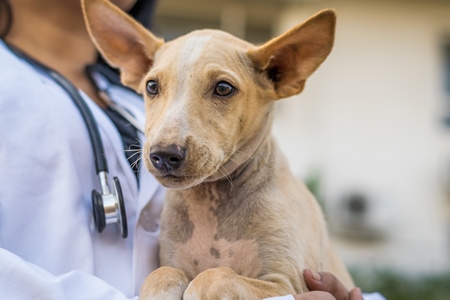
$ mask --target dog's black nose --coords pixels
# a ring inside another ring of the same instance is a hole
[[[185,159],[185,149],[178,145],[173,144],[166,147],[155,147],[150,153],[150,159],[154,167],[161,171],[167,172],[178,169],[181,166]]]

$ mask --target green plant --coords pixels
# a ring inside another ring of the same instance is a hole
[[[412,276],[408,274],[404,274],[388,270],[367,271],[357,270],[352,270],[351,272],[357,286],[358,286],[365,292],[379,292],[385,296],[389,300],[450,300],[450,273],[431,275]]]
[[[314,195],[318,202],[322,207],[322,209],[325,209],[323,199],[321,195],[321,176],[319,172],[317,171],[312,171],[304,180],[304,181],[306,185],[312,194]]]

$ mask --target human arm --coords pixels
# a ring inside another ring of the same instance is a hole
[[[291,295],[266,299],[267,300],[386,300],[383,296],[378,293],[368,294],[362,294],[360,288],[353,288],[352,290],[348,291],[338,279],[333,274],[325,272],[316,273],[306,268],[303,273],[307,286],[311,291],[303,294]]]
[[[335,276],[330,273],[323,272],[319,273],[314,272],[306,268],[303,273],[306,283],[308,287],[312,292],[301,295],[294,295],[294,299],[297,300],[329,299],[332,300],[363,300],[363,297],[360,288],[353,288],[352,290],[348,291],[344,286]]]
[[[45,270],[35,265],[25,261],[16,255],[10,252],[0,248],[0,287],[0,298],[5,299],[26,300],[30,299],[63,300],[75,299],[96,300],[103,299],[114,300],[137,299],[137,297],[133,298],[129,298],[119,291],[100,279],[90,274],[75,270],[56,276]]]
[[[114,227],[108,228],[100,236],[93,226],[90,194],[98,182],[91,154],[91,146],[83,123],[66,94],[44,76],[39,76],[31,66],[22,63],[2,46],[0,41],[0,60],[2,64],[0,75],[0,158],[0,263],[0,299],[128,299],[136,294],[134,287],[139,285],[139,276],[133,273],[132,256],[132,245],[117,234]],[[115,175],[126,178],[114,163],[109,170]],[[112,151],[108,151],[108,160],[115,162],[116,157]],[[129,195],[129,185],[125,178],[123,187]]]
[[[381,294],[377,293],[368,294],[362,293],[360,289],[356,287],[348,291],[344,286],[334,275],[330,273],[324,272],[317,273],[307,269],[303,273],[306,283],[309,289],[318,295],[316,298],[302,298],[301,295],[295,295],[293,299],[300,300],[316,300],[327,299],[324,294],[332,295],[333,298],[329,299],[344,300],[386,300]]]

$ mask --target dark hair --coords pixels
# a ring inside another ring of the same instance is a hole
[[[157,2],[157,0],[137,0],[133,7],[128,12],[134,19],[143,25],[146,29],[152,29],[152,19]],[[106,70],[108,69],[114,72],[110,72],[109,71],[110,75],[116,74],[117,78],[116,80],[112,80],[111,76],[108,76],[112,82],[120,82],[119,78],[119,70],[111,68],[99,54],[97,64],[101,64],[100,65],[108,68],[107,69],[103,68],[100,69]]]
[[[8,33],[12,25],[13,16],[12,11],[11,4],[10,6],[9,0],[0,0],[0,20],[4,18],[2,16],[6,17],[4,19],[5,21],[0,22],[0,39],[5,37]]]
[[[152,18],[154,11],[156,7],[157,0],[137,0],[137,1],[134,6],[130,9],[129,13],[133,18],[139,22],[145,27],[148,29],[152,29]]]

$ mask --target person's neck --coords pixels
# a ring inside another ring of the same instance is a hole
[[[84,76],[84,66],[95,61],[96,55],[95,47],[92,42],[85,27],[80,5],[73,1],[61,0],[49,1],[21,0],[19,1],[13,1],[14,21],[12,28],[5,40],[17,47],[43,64],[61,73],[70,79],[76,81],[76,78]],[[69,6],[67,2],[75,4]]]

